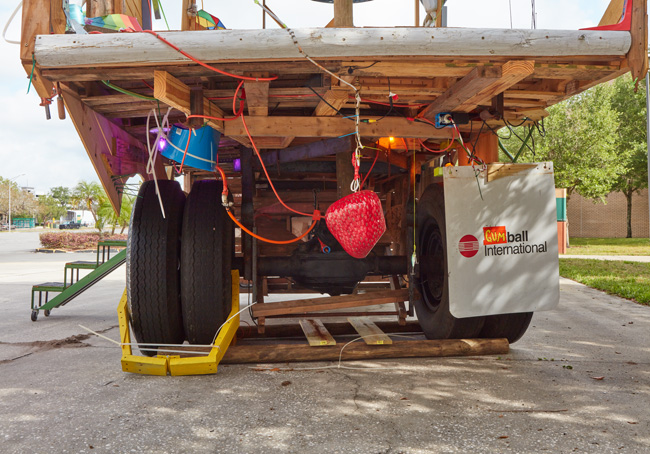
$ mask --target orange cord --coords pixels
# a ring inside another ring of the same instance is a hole
[[[233,215],[228,208],[226,211],[235,224],[240,227],[243,231],[257,239],[268,243],[281,245],[286,244],[290,244],[299,241],[310,233],[318,222],[314,219],[309,229],[300,236],[294,239],[285,241],[280,241],[267,239],[255,234],[249,230],[238,221]]]
[[[291,208],[283,202],[276,190],[269,176],[268,172],[258,149],[247,126],[245,119],[243,115],[241,115],[241,119],[248,137],[258,157],[261,164],[262,168],[271,187],[280,204],[290,211],[291,211],[302,216],[312,216],[316,215],[317,211],[314,212],[314,215],[309,215],[311,214],[301,212]]]
[[[218,73],[224,75],[238,79],[242,80],[255,81],[270,81],[277,80],[279,76],[265,77],[258,77],[260,78],[253,77],[243,76],[227,72],[214,67],[204,63],[176,46],[155,32],[150,30],[143,30],[144,33],[150,34],[154,36],[187,58],[200,65],[210,70]]]

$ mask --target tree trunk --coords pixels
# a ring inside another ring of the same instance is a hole
[[[624,194],[627,200],[627,233],[626,238],[632,238],[632,223],[631,225],[632,217],[632,204],[633,190],[629,190],[624,192]]]

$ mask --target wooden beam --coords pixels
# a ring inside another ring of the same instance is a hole
[[[624,9],[625,0],[612,0],[600,21],[598,26],[604,26],[617,24],[621,21]]]
[[[229,347],[221,362],[222,364],[275,363],[313,361],[335,361],[340,358],[345,361],[357,360],[398,358],[437,357],[469,356],[482,355],[502,355],[508,353],[509,345],[507,339],[462,339],[458,340],[428,340],[394,341],[392,345],[382,348],[361,343],[343,344],[319,348],[315,348],[305,345],[285,344],[263,345],[234,345]]]
[[[386,333],[414,333],[422,331],[418,321],[409,321],[404,325],[400,325],[394,321],[375,321],[375,324]],[[268,325],[266,335],[269,337],[299,337],[304,333],[298,324],[292,323],[293,324]],[[325,322],[324,326],[333,336],[346,335],[350,335],[356,332],[350,324],[346,322]],[[257,331],[248,329],[244,324],[237,332],[238,339],[249,338],[259,338]]]
[[[181,23],[181,30],[185,31],[194,29],[193,24],[193,19],[192,13],[196,11],[196,0],[182,0]]]
[[[296,146],[279,151],[262,153],[262,159],[265,165],[270,166],[280,163],[294,162],[314,158],[334,155],[343,152],[351,152],[352,148],[352,138],[349,136],[342,138],[333,138],[304,145]],[[254,164],[259,165],[257,159]]]
[[[191,88],[165,71],[154,71],[154,97],[170,106],[179,110],[187,115],[191,115]],[[204,103],[203,110],[205,115],[224,119],[225,115],[222,110],[208,99],[204,97]],[[213,128],[221,132],[224,132],[224,122],[217,120],[208,120],[205,121]]]
[[[323,95],[323,100],[321,100],[315,109],[313,115],[316,116],[335,116],[341,108],[349,101],[350,88],[337,87],[331,89]]]
[[[347,28],[354,27],[353,20],[353,0],[334,0],[334,27],[339,28]]]
[[[246,96],[246,105],[248,109],[248,115],[255,116],[268,116],[269,94],[269,81],[245,81],[244,85]]]
[[[103,187],[115,211],[119,213],[121,202],[121,193],[117,190],[115,184],[119,181],[113,179],[113,175],[119,175],[135,173],[140,174],[145,180],[149,178],[146,172],[146,152],[142,143],[114,123],[85,105],[70,91],[66,89],[64,97],[65,106],[92,163]],[[126,151],[125,155],[116,153],[113,157],[113,139],[125,145]],[[167,179],[161,160],[159,158],[155,170],[158,179]]]
[[[105,16],[113,13],[113,0],[87,0],[86,4],[87,12],[87,17],[94,17]]]
[[[252,135],[256,137],[275,137],[279,136],[308,137],[319,137],[323,138],[338,137],[354,132],[354,123],[341,117],[274,117],[246,117],[246,122]],[[359,127],[361,136],[369,138],[375,138],[391,136],[410,138],[425,138],[448,139],[452,137],[451,129],[435,129],[429,125],[417,122],[413,122],[401,117],[386,117],[379,122],[370,124],[362,123]],[[229,137],[247,135],[240,121],[225,122],[224,129],[225,135]],[[367,117],[373,119],[380,117]]]
[[[354,177],[354,169],[351,162],[352,154],[350,149],[346,152],[341,152],[336,154],[336,169],[337,191],[337,195],[339,199],[352,193],[351,184]]]
[[[420,116],[433,120],[436,114],[440,112],[469,112],[475,109],[478,105],[490,102],[493,97],[501,93],[518,82],[532,74],[534,70],[534,61],[509,61],[500,67],[492,67],[484,66],[475,68],[466,76],[451,87],[421,112]]]
[[[364,294],[348,295],[278,302],[276,303],[266,303],[262,305],[256,305],[252,307],[253,317],[277,315],[308,313],[327,310],[385,304],[408,300],[408,289],[392,291],[394,290],[363,293]]]
[[[312,29],[294,29],[297,39],[306,53],[315,59],[343,59],[350,58],[369,60],[379,57],[454,57],[491,58],[526,55],[530,58],[545,57],[560,58],[566,56],[610,56],[614,59],[626,55],[630,48],[631,37],[628,31],[571,30],[529,30],[450,28],[418,28],[323,28],[314,33]],[[155,37],[144,33],[115,33],[84,35],[39,35],[36,39],[35,50],[37,63],[44,68],[119,66],[123,67],[140,66],[145,62],[160,65],[189,63],[188,59]],[[195,33],[161,32],[160,36],[170,40],[177,46],[200,60],[213,63],[278,59],[298,60],[296,49],[284,30],[277,29],[261,30],[224,30]],[[262,41],[264,46],[250,45]]]
[[[637,82],[637,87],[640,80],[646,77],[648,70],[648,25],[647,0],[633,0],[632,9],[631,33],[632,37],[632,42],[630,50],[628,54],[628,63],[632,72],[632,76]]]

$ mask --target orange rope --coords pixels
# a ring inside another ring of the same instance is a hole
[[[286,244],[290,244],[299,241],[310,233],[318,222],[314,219],[309,229],[300,236],[294,239],[285,241],[280,241],[267,239],[260,236],[252,232],[240,223],[233,215],[230,210],[226,210],[229,216],[237,226],[243,230],[243,231],[257,239],[268,243],[281,245]]]
[[[304,213],[291,208],[283,202],[276,190],[269,176],[268,172],[258,149],[254,142],[251,134],[247,126],[245,119],[243,115],[241,115],[241,119],[248,137],[258,157],[261,164],[262,168],[271,187],[280,204],[290,211],[303,216],[314,216],[307,213]],[[314,215],[317,214],[315,210]]]
[[[204,63],[176,46],[155,32],[150,30],[143,30],[144,33],[150,34],[154,36],[187,58],[200,65],[210,70],[218,73],[224,75],[238,79],[242,80],[255,81],[272,81],[278,79],[278,76],[266,77],[253,77],[243,76],[224,71]]]

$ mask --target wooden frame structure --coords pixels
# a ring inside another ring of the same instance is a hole
[[[422,163],[431,159],[430,149],[443,149],[454,137],[453,129],[431,126],[439,112],[467,113],[467,121],[457,127],[474,155],[489,163],[498,160],[497,137],[491,132],[509,122],[529,125],[547,116],[546,108],[594,86],[631,71],[637,79],[647,74],[647,0],[630,0],[626,10],[623,0],[612,0],[598,29],[569,31],[492,29],[400,28],[354,28],[352,0],[334,0],[334,20],[325,28],[286,30],[196,30],[194,0],[182,0],[183,30],[161,33],[65,34],[66,18],[59,0],[24,0],[21,60],[45,106],[57,96],[61,97],[113,206],[119,211],[122,187],[129,176],[139,174],[149,180],[146,117],[171,109],[170,123],[185,123],[187,115],[209,115],[208,124],[222,133],[218,164],[225,170],[238,217],[268,237],[294,237],[292,214],[278,204],[258,164],[251,159],[251,140],[242,121],[222,121],[231,115],[238,82],[226,73],[251,77],[243,83],[246,99],[245,124],[272,173],[284,201],[301,210],[313,209],[316,190],[321,212],[347,192],[352,174],[350,155],[355,144],[348,137],[356,131],[354,118],[359,96],[359,133],[364,143],[373,145],[363,151],[361,171],[369,174],[367,186],[382,196],[389,228],[377,247],[405,255],[406,208]],[[92,0],[88,14],[123,13],[136,17],[143,25],[152,21],[141,0]],[[259,255],[289,255],[293,249],[280,246],[255,246],[243,241],[245,275],[251,275],[248,259],[253,249]],[[184,173],[187,191],[192,181],[212,176],[207,172],[187,167]],[[157,178],[169,178],[174,169],[160,158],[154,170]],[[392,286],[390,302],[405,301],[407,291]],[[446,157],[461,165],[471,164],[463,153]],[[268,307],[256,309],[260,317],[283,314]],[[259,300],[264,298],[263,282],[254,288]],[[102,82],[108,81],[131,94],[115,91]],[[629,16],[629,29],[616,24]],[[200,64],[180,53],[179,49],[193,56]]]

